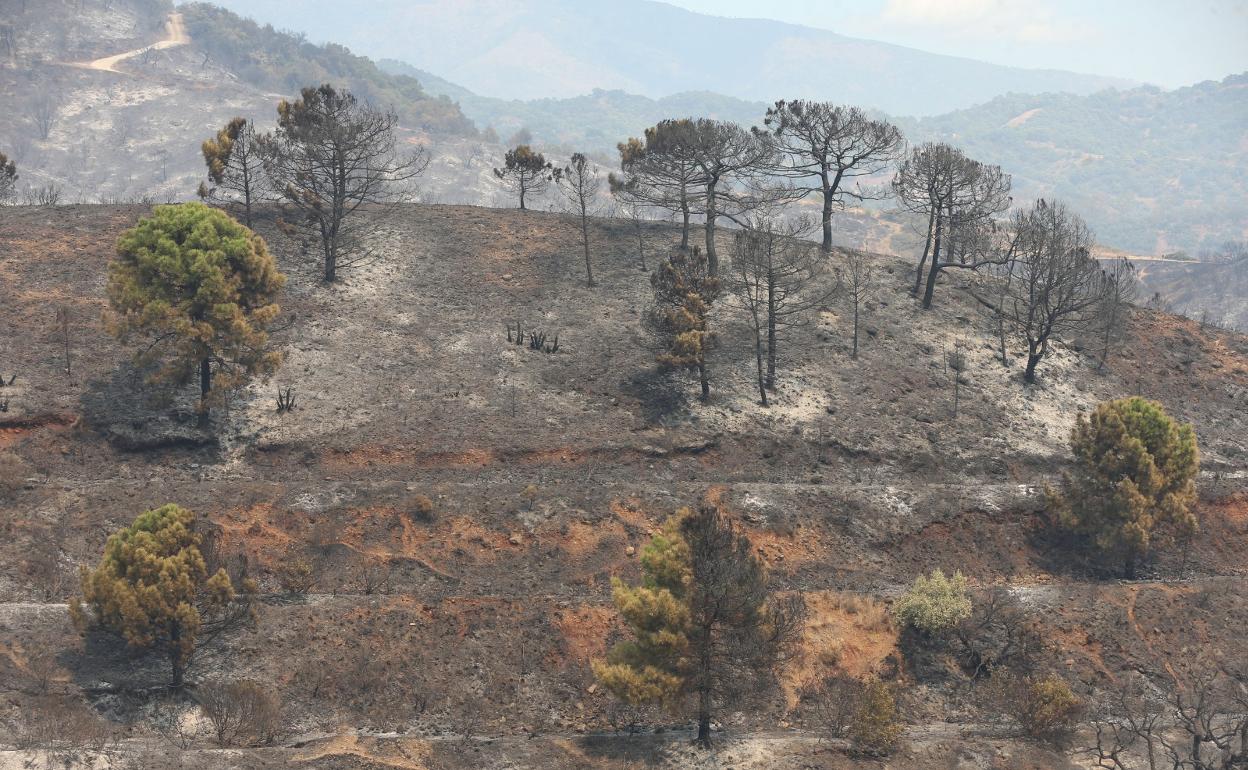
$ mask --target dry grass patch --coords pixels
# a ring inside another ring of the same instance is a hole
[[[863,678],[876,672],[886,658],[896,650],[898,636],[885,605],[869,597],[839,593],[834,591],[817,591],[804,594],[809,614],[798,654],[782,674],[781,682],[790,710],[797,705],[802,690],[816,685],[835,672],[840,672],[856,678]]]
[[[29,468],[26,462],[13,452],[0,452],[0,501],[15,494],[23,487]]]

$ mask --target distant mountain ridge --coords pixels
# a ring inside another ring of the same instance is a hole
[[[439,144],[432,170],[422,185],[425,200],[504,203],[490,170],[501,162],[502,148],[477,130],[491,127],[505,140],[519,127],[528,127],[548,155],[562,158],[578,150],[614,167],[616,143],[666,117],[703,116],[760,125],[769,100],[748,100],[707,91],[684,92],[657,99],[620,90],[599,89],[571,98],[522,101],[481,96],[447,78],[393,62],[376,63],[338,44],[316,45],[203,3],[182,5],[191,44],[125,60],[118,74],[61,65],[135,49],[160,39],[171,4],[164,0],[47,0],[13,16],[17,66],[0,61],[0,89],[19,95],[16,110],[0,111],[0,149],[18,161],[23,188],[57,184],[72,199],[171,198],[190,196],[204,173],[198,144],[235,114],[254,118],[262,128],[272,124],[276,99],[295,95],[301,86],[329,80],[398,112],[407,140]],[[1195,254],[1228,240],[1248,238],[1248,74],[1171,91],[1149,87],[1092,94],[1002,95],[976,107],[924,119],[895,118],[911,142],[939,139],[961,146],[978,159],[999,164],[1014,176],[1016,202],[1042,196],[1066,199],[1089,220],[1103,244],[1151,256],[1182,249]],[[47,138],[34,131],[33,105],[24,96],[38,92],[56,96]]]
[[[663,119],[676,116],[694,116],[728,120],[746,125],[760,121],[766,109],[766,103],[745,100],[707,91],[684,92],[656,99],[616,89],[594,89],[588,93],[572,97],[525,100],[483,96],[437,75],[397,60],[383,59],[378,62],[379,69],[396,76],[406,76],[419,81],[427,92],[454,100],[466,116],[480,128],[492,127],[503,138],[524,127],[542,142],[598,152],[612,152],[618,142]]]
[[[1146,255],[1215,248],[1225,241],[1248,238],[1248,77],[1247,73],[1168,92],[1151,86],[1086,94],[1007,94],[975,107],[926,118],[892,118],[912,143],[933,140],[954,143],[978,159],[999,165],[1013,175],[1016,201],[1052,196],[1068,201],[1084,214],[1103,242]],[[747,126],[761,124],[768,104],[709,92],[691,92],[655,99],[615,90],[601,90],[568,99],[504,100],[479,95],[444,78],[389,59],[378,63],[384,71],[416,77],[430,93],[451,97],[479,127],[492,126],[503,138],[521,127],[528,128],[539,142],[612,156],[615,144],[664,118],[694,116],[731,120]]]
[[[221,5],[280,27],[294,26],[314,39],[338,42],[372,58],[393,58],[436,73],[481,95],[521,99],[573,97],[596,89],[618,89],[654,98],[690,91],[724,92],[746,100],[768,101],[785,96],[835,100],[904,115],[931,115],[977,104],[1009,92],[1041,93],[1055,91],[1085,94],[1108,88],[1135,85],[1120,79],[1058,71],[1014,68],[844,36],[829,31],[762,19],[733,19],[703,15],[651,0],[619,0],[609,3],[586,3],[579,0],[374,0],[364,14],[358,6],[323,0],[221,0]]]

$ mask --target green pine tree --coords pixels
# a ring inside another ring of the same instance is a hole
[[[261,238],[226,214],[199,203],[155,207],[154,212],[118,238],[118,257],[110,266],[108,293],[114,316],[113,332],[124,341],[136,333],[149,341],[136,357],[140,365],[160,364],[150,379],[182,386],[198,378],[200,386],[199,415],[201,427],[208,425],[210,405],[226,390],[240,386],[251,377],[270,375],[281,363],[281,354],[270,349],[266,328],[280,312],[274,300],[285,280]]]
[[[82,596],[71,601],[70,612],[75,625],[82,633],[94,625],[122,636],[132,647],[153,650],[167,657],[172,667],[172,685],[179,688],[200,636],[250,617],[254,584],[244,579],[239,587],[247,601],[240,602],[234,584],[222,568],[210,575],[200,547],[202,538],[195,530],[195,514],[172,503],[141,514],[133,524],[109,537],[101,561],[94,571],[83,568],[81,578]]]
[[[710,327],[709,316],[711,306],[720,293],[721,281],[710,274],[707,259],[697,246],[690,252],[678,250],[662,262],[651,278],[655,306],[650,315],[650,323],[665,340],[666,348],[656,359],[662,366],[694,370],[698,373],[701,400],[706,401],[710,397],[708,357],[716,338]]]
[[[774,684],[774,673],[798,639],[805,620],[805,607],[799,596],[771,597],[765,572],[748,538],[717,507],[705,506],[698,509],[680,509],[641,553],[642,578],[637,587],[613,580],[613,599],[633,638],[613,647],[606,660],[593,663],[595,674],[614,695],[631,704],[658,702],[676,709],[688,695],[695,702],[699,744],[708,745],[713,711],[745,695],[767,689]]]
[[[1048,493],[1050,506],[1057,514],[1060,525],[1085,538],[1106,555],[1122,558],[1124,576],[1133,579],[1139,559],[1146,555],[1160,534],[1189,535],[1195,532],[1199,523],[1191,508],[1196,498],[1195,479],[1200,463],[1195,433],[1190,425],[1175,422],[1159,404],[1136,396],[1100,404],[1088,419],[1080,415],[1070,438],[1076,469],[1065,477],[1064,491]]]
[[[667,520],[662,529],[641,552],[640,559],[643,576],[639,585],[631,586],[613,577],[613,601],[633,635],[633,640],[619,643],[613,648],[605,661],[594,661],[593,668],[596,676],[617,697],[630,704],[657,702],[671,704],[682,693],[684,660],[688,645],[689,620],[688,593],[690,580],[689,549],[679,531],[681,519],[688,511],[684,510]]]

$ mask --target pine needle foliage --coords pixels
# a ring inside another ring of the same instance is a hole
[[[722,285],[720,280],[709,273],[708,261],[698,247],[690,251],[677,250],[650,276],[656,304],[650,315],[651,325],[664,341],[664,349],[656,358],[661,365],[672,368],[691,369],[698,372],[702,400],[706,401],[710,395],[708,356],[715,343],[715,336],[710,327],[709,315],[712,304],[720,294]]]
[[[172,686],[179,687],[201,636],[250,615],[250,601],[239,604],[236,588],[223,568],[210,575],[201,547],[202,537],[195,530],[195,514],[173,503],[142,513],[132,524],[109,537],[101,561],[94,570],[81,570],[81,597],[73,599],[69,608],[72,620],[81,633],[95,626],[119,635],[133,647],[155,651],[167,657],[172,667]],[[248,600],[254,592],[254,585],[244,579],[240,589]]]
[[[1198,529],[1198,520],[1191,508],[1196,499],[1195,478],[1199,468],[1199,453],[1194,429],[1171,418],[1160,404],[1136,396],[1099,404],[1089,418],[1080,414],[1070,437],[1075,469],[1064,477],[1063,491],[1048,490],[1048,503],[1061,527],[1081,537],[1108,558],[1122,558],[1124,577],[1134,578],[1138,562],[1161,536],[1188,537]]]
[[[699,743],[709,744],[712,715],[717,709],[771,689],[775,672],[795,646],[805,622],[805,606],[799,596],[774,597],[768,589],[766,572],[749,540],[721,510],[710,505],[678,511],[641,552],[642,581],[633,587],[617,579],[613,581],[613,599],[632,638],[613,647],[606,659],[593,662],[594,673],[615,696],[632,705],[656,701],[675,710],[689,699],[695,701]]]
[[[201,427],[207,425],[211,406],[221,401],[223,394],[256,376],[267,376],[276,370],[282,360],[281,353],[270,349],[266,328],[276,317],[280,308],[274,301],[285,280],[261,238],[223,212],[198,203],[155,207],[153,214],[119,237],[117,259],[109,266],[108,293],[113,313],[111,331],[123,341],[137,335],[147,341],[135,357],[137,365],[154,368],[151,381],[182,386],[200,378],[199,414]]]

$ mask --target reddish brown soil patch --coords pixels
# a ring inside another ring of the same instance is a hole
[[[610,504],[610,511],[628,528],[637,532],[649,532],[653,530],[655,525],[646,514],[639,500],[634,498],[626,499],[613,499]]]
[[[581,605],[576,608],[556,611],[554,618],[554,624],[562,634],[567,657],[570,661],[586,664],[592,660],[605,656],[607,648],[606,641],[616,622],[617,615],[613,607],[595,605]]]
[[[826,563],[829,555],[828,549],[823,542],[823,534],[817,529],[810,526],[801,526],[791,532],[781,533],[766,529],[748,529],[747,533],[764,563],[771,571],[786,573],[814,563]]]
[[[261,565],[275,563],[281,558],[281,554],[296,540],[290,531],[277,523],[278,513],[272,504],[259,504],[247,509],[228,511],[212,518],[222,529],[222,547],[229,550],[236,550],[243,553],[254,563]]]
[[[617,521],[605,521],[591,524],[579,521],[573,521],[566,525],[566,534],[560,538],[560,547],[576,561],[583,560],[595,553],[605,549],[613,542],[621,543],[627,539],[624,526]],[[624,555],[621,548],[620,556]]]
[[[946,520],[936,521],[903,536],[887,549],[894,558],[913,567],[916,573],[938,568],[950,572],[957,570],[982,582],[996,582],[1003,576],[1030,576],[1040,572],[1028,535],[1028,529],[1036,524],[1032,519],[1021,514],[1005,515],[969,511]]]
[[[861,678],[877,672],[883,661],[896,650],[897,638],[884,605],[874,600],[827,591],[804,593],[809,615],[798,655],[782,672],[782,684],[789,709],[797,705],[800,692],[804,687],[816,684],[835,671],[841,671],[852,676]]]

